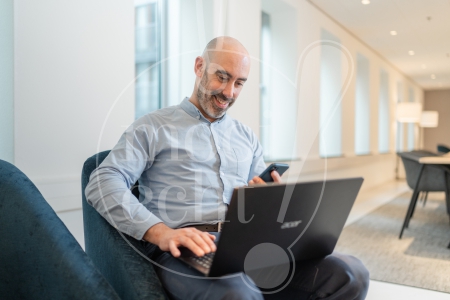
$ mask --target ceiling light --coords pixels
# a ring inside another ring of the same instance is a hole
[[[370,4],[370,0],[362,0],[362,4],[366,5]]]
[[[397,35],[397,31],[390,31],[390,33],[392,36],[396,36]]]
[[[411,56],[415,54],[414,51],[410,50],[409,52],[408,50],[409,55],[411,55]]]
[[[426,64],[423,64],[421,65],[422,69],[426,69]]]
[[[431,79],[436,79],[436,78],[435,74],[431,74]]]

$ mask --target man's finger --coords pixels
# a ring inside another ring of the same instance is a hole
[[[172,255],[172,256],[177,257],[179,257],[181,253],[173,240],[170,240],[169,243],[169,249]]]
[[[272,171],[271,173],[271,177],[272,177],[275,183],[281,183],[281,177],[277,171]]]
[[[185,236],[180,239],[180,243],[184,246],[188,248],[190,250],[196,255],[198,256],[202,256],[206,254],[205,253],[191,238]]]
[[[216,250],[216,246],[212,238],[210,237],[214,237],[215,240],[215,236],[205,232],[203,232],[202,231],[201,236],[208,245],[210,248],[211,252],[215,252]]]
[[[253,184],[266,184],[266,182],[259,177],[257,176],[256,176],[250,181],[253,181]]]
[[[210,253],[212,250],[211,248],[203,237],[203,234],[200,232],[198,235],[197,233],[190,237],[196,243],[198,247],[200,247],[202,251],[206,253]]]

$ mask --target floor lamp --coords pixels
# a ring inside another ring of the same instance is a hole
[[[401,102],[397,103],[396,112],[396,120],[403,125],[403,123],[412,123],[416,124],[421,121],[422,105],[421,103],[409,102]],[[399,179],[398,173],[399,171],[399,157],[397,154],[396,171],[395,169],[396,175],[396,179]],[[397,136],[399,131],[397,127]],[[396,153],[400,152],[398,148]]]
[[[420,144],[419,144],[422,149],[425,147],[423,147],[424,137],[424,133],[423,128],[434,128],[438,127],[438,112],[436,111],[422,111],[420,123],[421,130],[420,135]]]

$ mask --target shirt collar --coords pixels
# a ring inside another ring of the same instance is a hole
[[[189,101],[189,97],[185,97],[187,98],[184,98],[180,105],[183,110],[187,113],[194,118],[199,119],[203,118],[205,120],[209,122],[202,114],[194,104]],[[226,112],[221,118],[216,119],[216,121],[212,123],[219,123],[225,120],[227,116]]]

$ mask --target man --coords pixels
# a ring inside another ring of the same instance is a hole
[[[234,104],[246,81],[250,68],[250,56],[241,43],[231,37],[218,37],[208,43],[202,56],[196,58],[194,68],[196,83],[191,97],[184,99],[180,105],[158,110],[139,119],[126,131],[104,162],[93,172],[85,192],[88,201],[114,226],[123,232],[145,242],[148,255],[161,266],[155,269],[168,294],[175,299],[263,299],[257,289],[249,287],[240,276],[221,279],[199,279],[199,274],[176,259],[180,254],[179,247],[185,246],[199,256],[216,251],[214,241],[218,235],[215,224],[223,221],[233,188],[239,186],[265,183],[258,176],[265,168],[262,149],[254,133],[246,126],[226,115],[226,111]],[[306,262],[298,266],[290,285],[277,294],[265,297],[305,299],[364,299],[368,286],[368,273],[362,264],[353,257],[338,254],[334,254],[322,259]],[[129,189],[139,179],[140,201],[131,194]],[[275,182],[282,181],[277,172],[271,172]]]

